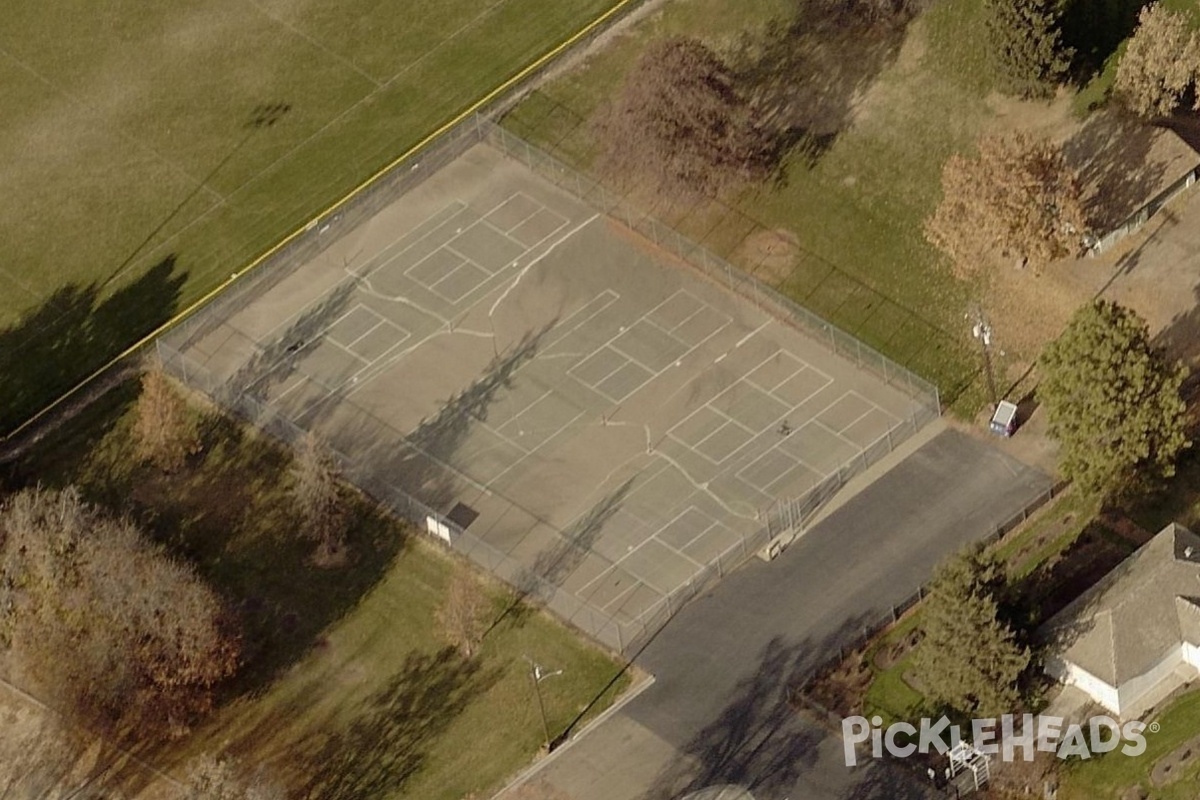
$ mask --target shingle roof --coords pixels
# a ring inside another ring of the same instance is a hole
[[[1165,528],[1047,623],[1043,634],[1060,656],[1115,687],[1147,670],[1184,641],[1200,645],[1200,536],[1174,523]]]

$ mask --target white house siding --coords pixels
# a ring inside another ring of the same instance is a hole
[[[1177,646],[1165,654],[1154,666],[1142,674],[1128,680],[1119,686],[1118,698],[1120,706],[1127,709],[1141,706],[1139,700],[1158,684],[1169,677],[1177,668],[1186,663],[1183,646]]]
[[[1083,669],[1056,656],[1047,658],[1045,668],[1047,673],[1060,682],[1078,687],[1099,704],[1115,714],[1119,714],[1119,697],[1117,689]]]
[[[1200,646],[1195,645],[1185,642],[1182,646],[1183,660],[1200,671]]]

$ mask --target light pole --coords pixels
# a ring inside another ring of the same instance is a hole
[[[991,406],[993,410],[997,407],[999,401],[990,353],[992,334],[992,328],[980,309],[976,308],[966,316],[970,320],[973,316],[972,334],[974,338],[980,342],[981,349],[991,402]]]
[[[561,674],[563,670],[559,669],[552,672],[546,672],[545,668],[525,656],[531,667],[530,673],[533,683],[544,734],[544,747],[548,753],[550,749],[550,734],[542,697],[540,691],[540,684],[542,680]]]

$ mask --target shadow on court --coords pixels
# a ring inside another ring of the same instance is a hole
[[[557,320],[553,320],[537,330],[528,332],[513,346],[493,360],[486,372],[442,404],[437,414],[423,420],[407,436],[353,406],[349,407],[349,421],[338,425],[331,437],[335,445],[344,452],[357,454],[355,470],[367,484],[384,481],[420,498],[428,507],[444,510],[461,492],[454,470],[448,466],[470,432],[473,424],[487,420],[489,408],[512,383],[516,372],[537,355],[543,337],[552,330]],[[325,412],[332,415],[341,399],[332,395],[322,403]],[[314,427],[321,420],[313,420],[306,427]]]
[[[323,334],[348,308],[357,287],[357,280],[348,280],[337,287],[318,303],[308,309],[269,342],[229,378],[227,385],[231,397],[245,393],[262,403],[267,402],[272,390],[285,382],[297,372],[299,363],[314,344],[319,343]],[[329,401],[337,400],[337,387],[330,387]],[[306,414],[319,410],[315,408],[304,408],[301,413]],[[319,403],[326,406],[326,399],[322,398]]]
[[[0,433],[10,432],[69,389],[89,373],[97,369],[132,340],[149,333],[170,318],[176,309],[186,273],[177,273],[175,257],[170,255],[131,283],[104,296],[98,284],[64,286],[15,324],[0,331],[0,379],[4,385],[3,400],[0,404]]]

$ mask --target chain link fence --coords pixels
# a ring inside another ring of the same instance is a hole
[[[250,389],[217,377],[187,354],[189,347],[310,260],[341,234],[362,223],[477,144],[486,143],[695,268],[766,313],[794,327],[913,399],[912,412],[838,470],[799,497],[782,499],[760,513],[760,525],[706,565],[688,581],[633,618],[603,612],[470,533],[438,510],[389,481],[371,453],[334,452],[344,475],[388,510],[449,542],[453,548],[592,637],[621,653],[638,648],[684,605],[755,554],[806,528],[817,511],[847,483],[941,414],[938,388],[648,215],[604,187],[478,115],[449,131],[417,159],[394,170],[371,190],[328,217],[313,221],[302,235],[260,269],[155,342],[162,363],[167,372],[208,395],[257,428],[289,444],[296,444],[307,431]],[[352,415],[361,442],[394,442],[399,434],[363,410],[343,405],[338,413]],[[337,387],[325,387],[333,397]]]
[[[849,642],[840,644],[835,652],[831,651],[829,657],[811,670],[796,691],[804,695],[808,686],[822,675],[836,668],[855,652],[868,646],[874,638],[899,621],[904,614],[923,600],[929,591],[928,584],[918,586],[914,592],[898,603],[891,605],[874,621],[863,626]],[[977,541],[986,546],[992,546],[1025,522],[1034,514],[1063,493],[1070,484],[1066,482],[1059,482],[1047,488],[1001,524],[996,525]]]

